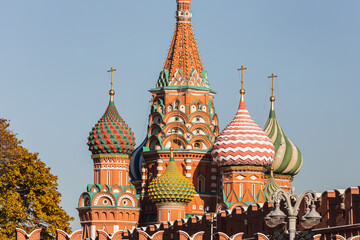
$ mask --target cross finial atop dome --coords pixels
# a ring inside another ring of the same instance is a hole
[[[117,110],[115,106],[114,100],[114,96],[115,92],[113,88],[113,72],[117,70],[112,67],[108,72],[111,72],[111,89],[109,92],[110,97],[110,101],[108,106],[105,112],[101,118],[92,129],[89,135],[88,139],[88,143],[89,149],[93,155],[100,154],[131,154],[132,151],[135,144],[135,139],[134,134],[129,126],[125,122],[121,117]]]
[[[106,72],[111,72],[111,90],[109,92],[110,97],[110,101],[113,102],[114,100],[115,90],[114,92],[113,85],[113,72],[118,70],[116,68],[115,70],[112,66],[111,69]]]
[[[244,84],[243,75],[244,70],[247,70],[247,68],[245,68],[242,64],[241,68],[240,68],[236,70],[241,71],[241,88],[240,92],[241,96],[240,102],[244,102],[246,100],[244,99],[245,91],[243,85]]]
[[[275,100],[274,93],[274,78],[275,78],[279,77],[276,75],[275,76],[273,72],[271,76],[269,76],[267,77],[272,79],[272,86],[271,91],[272,89],[272,94],[270,98],[271,104],[271,111],[274,111],[275,109],[274,104]]]

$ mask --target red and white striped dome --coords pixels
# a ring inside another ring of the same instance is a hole
[[[274,159],[274,147],[272,142],[266,134],[251,118],[246,108],[245,100],[240,101],[238,112],[235,117],[220,134],[216,139],[211,152],[214,162],[221,166],[228,165],[241,165],[262,166],[266,167],[272,163]]]

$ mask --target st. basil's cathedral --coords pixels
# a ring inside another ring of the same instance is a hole
[[[263,129],[253,121],[246,107],[245,100],[246,79],[243,78],[243,71],[248,70],[241,65],[241,84],[239,105],[234,119],[220,132],[214,101],[215,91],[210,88],[207,72],[202,63],[193,31],[192,24],[191,0],[177,0],[176,23],[174,34],[166,60],[153,89],[148,90],[152,96],[146,137],[136,149],[134,134],[129,126],[119,114],[115,106],[113,80],[114,69],[109,70],[112,78],[109,104],[104,114],[92,129],[88,138],[88,145],[91,152],[94,166],[94,181],[79,198],[78,209],[84,237],[95,238],[96,231],[101,230],[111,234],[121,230],[130,230],[140,226],[174,221],[203,215],[210,212],[217,213],[221,211],[250,206],[254,204],[264,204],[277,189],[281,188],[288,192],[295,175],[300,171],[303,161],[300,151],[288,138],[279,124],[275,114],[275,98],[273,93],[270,99],[270,115]],[[229,105],[229,109],[237,107]],[[272,74],[271,78],[277,77]]]

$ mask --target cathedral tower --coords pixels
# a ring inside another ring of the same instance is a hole
[[[216,136],[218,135],[218,120],[213,103],[215,92],[210,89],[206,71],[203,66],[197,46],[193,31],[192,24],[191,0],[177,0],[176,21],[176,26],[164,67],[159,76],[155,88],[151,89],[152,99],[151,113],[149,117],[147,138],[141,148],[142,153],[134,156],[134,160],[131,164],[135,172],[131,175],[136,176],[134,183],[144,196],[144,202],[146,206],[143,212],[144,222],[150,222],[156,218],[156,208],[150,201],[147,193],[150,182],[163,173],[170,158],[171,135],[173,135],[174,161],[179,170],[195,187],[196,193],[193,201],[189,203],[186,211],[187,215],[203,214],[206,206],[215,211],[217,199],[218,181],[217,175],[218,171],[216,166],[212,161],[210,151]]]
[[[300,151],[290,140],[285,134],[285,133],[278,122],[275,113],[274,81],[277,76],[273,74],[267,78],[272,78],[272,95],[270,98],[271,105],[269,117],[265,125],[264,130],[269,137],[273,143],[275,148],[275,158],[272,166],[274,170],[274,177],[279,186],[285,190],[289,191],[291,187],[291,183],[294,175],[298,173],[302,167],[303,159],[302,155]],[[267,173],[267,177],[269,177],[270,169],[268,167]]]
[[[129,185],[129,171],[130,155],[135,144],[135,140],[134,135],[130,128],[121,117],[116,109],[114,101],[113,78],[113,73],[116,69],[111,68],[111,90],[109,91],[110,99],[109,104],[105,112],[101,118],[95,125],[89,135],[88,140],[88,145],[91,152],[94,166],[94,183],[87,186],[87,191],[80,196],[78,207],[79,215],[84,234],[83,238],[91,238],[95,240],[96,230],[103,230],[110,234],[120,230],[131,229],[137,225],[140,213],[140,209],[138,205],[139,197],[136,193],[134,186]]]
[[[266,167],[270,165],[274,158],[274,147],[271,141],[262,129],[253,121],[248,112],[245,103],[245,91],[243,87],[243,71],[247,69],[242,66],[239,70],[241,70],[241,87],[240,94],[241,96],[238,110],[234,118],[220,134],[216,139],[213,147],[212,154],[214,161],[220,166],[222,179],[223,191],[223,205],[217,206],[224,209],[233,209],[239,206],[246,206],[256,202],[265,203],[265,196],[263,191],[265,180],[265,175]]]

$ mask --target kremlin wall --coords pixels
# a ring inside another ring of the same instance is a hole
[[[276,229],[280,230],[286,228],[283,223],[276,228],[270,228],[265,224],[264,217],[273,209],[272,194],[279,189],[289,192],[295,176],[301,169],[303,158],[299,149],[286,135],[280,125],[275,113],[274,86],[271,91],[269,118],[262,129],[252,119],[245,104],[246,82],[242,74],[248,69],[243,66],[239,69],[241,73],[240,101],[234,118],[223,130],[219,129],[219,122],[214,103],[215,91],[210,88],[207,72],[202,63],[193,31],[192,24],[191,0],[177,0],[176,19],[176,26],[165,63],[153,88],[149,90],[151,97],[151,109],[148,120],[147,136],[136,149],[134,134],[129,126],[119,114],[115,106],[113,76],[116,70],[111,67],[111,86],[109,104],[104,114],[91,130],[88,139],[88,146],[92,154],[94,182],[88,185],[85,192],[81,194],[78,204],[78,208],[82,229],[69,235],[59,229],[57,239],[100,239],[243,239],[267,239],[267,235],[272,235]],[[344,190],[328,191],[317,195],[316,208],[322,217],[321,222],[311,231],[316,239],[330,239],[337,235],[343,239],[360,235],[360,196],[358,187]],[[18,228],[17,239],[37,239],[38,230],[28,234]],[[299,217],[305,214],[305,203],[302,204]],[[235,106],[228,105],[229,110],[235,112]],[[277,76],[273,74],[269,77],[274,82]],[[297,229],[302,232],[302,226],[298,223]]]
[[[118,240],[122,239],[137,240],[165,240],[169,239],[182,240],[201,240],[210,239],[211,226],[213,226],[214,235],[213,239],[230,240],[252,239],[257,240],[267,240],[269,235],[271,236],[276,229],[267,227],[264,221],[264,217],[268,214],[271,206],[268,202],[264,204],[254,204],[246,208],[242,207],[237,207],[231,211],[227,210],[223,210],[213,215],[210,213],[199,216],[194,216],[187,219],[179,219],[172,222],[167,222],[124,230],[113,233],[108,233],[103,230],[97,230],[94,239],[103,240]],[[322,217],[321,223],[311,230],[315,240],[328,240],[332,239],[341,240],[349,239],[354,240],[360,239],[360,187],[343,190],[333,190],[324,192],[318,195],[317,209]],[[40,229],[28,234],[21,229],[17,229],[17,240],[40,240]],[[82,240],[83,230],[77,231],[71,234],[67,234],[60,230],[58,230],[57,240]],[[299,216],[302,216],[304,212],[304,206],[302,206]],[[304,230],[299,223],[298,230]]]

